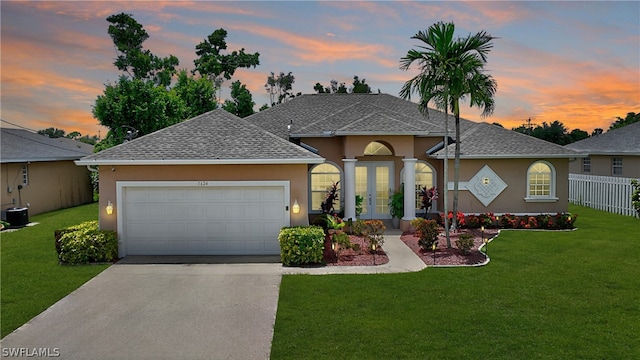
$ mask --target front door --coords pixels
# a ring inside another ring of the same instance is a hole
[[[360,195],[363,199],[362,204],[362,211],[360,215],[361,219],[390,219],[389,206],[389,197],[391,192],[394,187],[393,180],[393,162],[359,162],[356,164],[355,175],[356,186],[355,187],[356,195]]]

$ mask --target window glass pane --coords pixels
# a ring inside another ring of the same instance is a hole
[[[393,155],[391,150],[388,147],[381,143],[377,142],[372,142],[367,145],[364,152],[364,155],[375,155],[379,156],[386,155]]]
[[[376,212],[379,214],[383,214],[388,212],[389,198],[389,168],[385,166],[381,167],[376,167]]]
[[[367,186],[368,178],[367,167],[363,166],[357,166],[355,170],[355,189],[356,195],[360,195],[363,199],[362,204],[362,214],[368,214],[368,190]]]
[[[311,210],[321,211],[321,204],[325,197],[326,193],[334,183],[340,182],[340,170],[334,165],[327,163],[316,165],[311,171],[310,181],[311,195]],[[334,205],[334,210],[339,211],[340,209],[340,201],[337,201]],[[337,200],[341,200],[340,195]]]
[[[529,192],[528,196],[537,197],[547,197],[551,196],[551,170],[550,166],[545,163],[537,162],[530,167],[528,176],[529,180]]]
[[[433,175],[433,171],[430,166],[425,163],[417,162],[415,166],[415,176],[416,206],[416,210],[420,210],[422,206],[422,195],[421,191],[424,186],[427,190],[434,186]]]

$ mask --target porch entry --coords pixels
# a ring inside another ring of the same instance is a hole
[[[394,162],[363,162],[356,163],[355,170],[355,193],[363,198],[362,206],[361,219],[390,219],[389,208],[389,199],[390,193],[394,187]]]

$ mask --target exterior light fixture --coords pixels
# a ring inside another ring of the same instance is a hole
[[[108,203],[105,209],[106,209],[107,214],[110,215],[113,213],[113,206],[111,202],[109,200]]]
[[[300,206],[298,202],[297,197],[294,201],[292,208],[292,210],[294,214],[298,214],[300,211]]]
[[[434,241],[432,244],[431,249],[432,247],[433,257],[433,264],[435,267],[435,255],[437,247],[437,242]]]

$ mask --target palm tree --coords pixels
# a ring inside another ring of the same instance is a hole
[[[460,101],[468,97],[470,105],[483,108],[482,118],[492,114],[495,105],[493,97],[497,87],[495,80],[483,72],[487,54],[493,46],[491,41],[495,38],[482,31],[464,38],[454,39],[455,24],[439,22],[411,37],[425,43],[416,49],[411,49],[400,61],[400,70],[408,70],[414,62],[419,66],[420,73],[405,83],[401,89],[400,96],[409,100],[413,92],[420,96],[419,109],[428,117],[428,103],[432,101],[437,108],[445,111],[444,198],[445,227],[447,246],[451,247],[447,214],[448,214],[448,138],[449,109],[455,115],[455,138],[454,187],[453,214],[457,214],[460,153]],[[453,216],[451,229],[457,228],[456,216]]]

